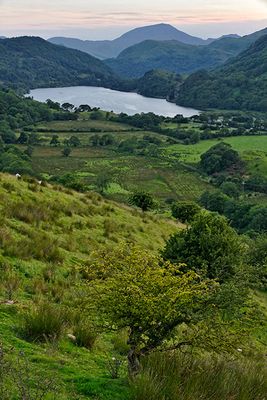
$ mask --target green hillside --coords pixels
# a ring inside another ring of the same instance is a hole
[[[14,176],[0,174],[0,200],[1,218],[0,241],[0,267],[2,279],[0,286],[0,305],[1,371],[7,373],[8,381],[0,380],[1,399],[23,399],[21,393],[27,390],[30,399],[62,400],[85,399],[118,400],[152,398],[152,394],[160,386],[153,386],[154,379],[159,379],[160,372],[142,384],[143,374],[133,382],[127,380],[126,355],[129,348],[127,344],[127,331],[121,330],[117,333],[98,320],[98,329],[92,324],[90,308],[98,298],[98,286],[94,287],[94,275],[99,273],[104,283],[110,272],[123,265],[123,256],[127,255],[126,261],[135,263],[139,274],[143,273],[143,262],[151,269],[149,262],[155,262],[155,256],[171,234],[183,227],[150,213],[144,213],[111,202],[92,192],[80,194],[59,186],[41,185],[34,179],[17,180]],[[227,385],[224,400],[233,391],[240,397],[247,380],[252,379],[253,391],[248,393],[246,400],[261,400],[266,386],[264,365],[261,355],[266,345],[265,321],[262,321],[254,334],[252,349],[258,359],[254,360],[249,347],[243,349],[248,360],[214,359],[209,371],[206,363],[208,358],[199,359],[196,352],[194,363],[190,363],[189,352],[181,365],[182,352],[175,355],[180,368],[186,361],[187,369],[204,368],[210,380],[201,375],[190,389],[181,370],[177,371],[182,386],[191,397],[186,397],[179,385],[173,386],[170,399],[174,399],[178,389],[183,399],[192,399],[214,387],[214,368],[220,366],[219,375]],[[266,294],[258,292],[256,299],[264,311],[266,305]],[[144,364],[145,371],[152,367],[151,373],[156,373],[158,362],[154,365]],[[229,365],[236,378],[228,381],[227,372]],[[153,301],[153,293],[158,289],[152,283],[149,301]],[[140,250],[135,249],[130,258],[128,253],[133,244],[138,245]],[[169,390],[165,381],[161,381],[161,391]],[[138,273],[129,284],[138,284]],[[163,353],[159,361],[169,363]],[[257,373],[258,380],[253,373],[253,368],[260,368]],[[242,312],[250,318],[242,303]],[[214,341],[213,336],[204,331],[210,340]],[[232,330],[231,335],[237,335],[238,342],[241,337]],[[135,302],[143,295],[140,290]],[[160,296],[159,301],[169,294],[164,291],[164,297]],[[146,394],[149,389],[150,397],[142,397]],[[118,290],[123,290],[126,280]],[[120,242],[126,243],[126,247],[121,247]],[[145,316],[150,311],[146,307]],[[189,380],[195,378],[193,372]],[[224,345],[218,340],[219,347]],[[223,390],[219,384],[218,391]]]
[[[191,73],[201,68],[206,69],[214,68],[218,65],[223,63],[229,58],[228,54],[220,50],[214,49],[209,46],[197,46],[185,44],[175,41],[156,41],[148,40],[133,46],[125,50],[115,59],[106,60],[105,63],[110,67],[119,75],[124,77],[131,78],[141,77],[148,71],[154,69],[160,69],[181,74],[186,73]]]
[[[139,94],[149,97],[162,98],[167,98],[172,101],[175,98],[176,92],[178,88],[182,82],[182,78],[180,75],[173,73],[161,70],[153,70],[145,73],[143,77],[137,80],[137,84],[136,89]]]
[[[68,49],[62,46],[54,45],[38,37],[19,37],[17,38],[1,40],[0,47],[0,84],[11,87],[27,89],[41,87],[83,85],[108,86],[112,86],[116,83],[116,79],[110,69],[99,60],[89,55],[76,50]]]
[[[241,109],[248,110],[267,111],[267,105],[266,101],[267,91],[267,34],[259,39],[247,50],[229,62],[224,66],[210,73],[202,71],[192,75],[188,78],[180,88],[177,99],[178,104],[186,106],[193,106],[199,108]]]
[[[233,37],[224,37],[220,39],[214,41],[208,46],[211,48],[219,50],[223,52],[228,53],[229,56],[235,56],[245,50],[261,37],[267,34],[267,28],[261,30],[245,36],[237,38]]]

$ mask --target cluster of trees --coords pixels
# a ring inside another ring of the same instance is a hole
[[[90,138],[90,142],[93,147],[101,147],[114,145],[116,142],[116,138],[111,134],[106,134],[102,135],[94,135]]]
[[[171,102],[175,97],[176,88],[182,83],[182,77],[179,75],[174,73],[161,70],[152,70],[144,74],[144,76],[137,81],[136,89],[138,93],[147,97],[162,98],[168,98]]]
[[[160,150],[159,146],[163,143],[160,139],[154,136],[150,135],[145,135],[141,138],[134,137],[134,136],[121,141],[117,139],[114,135],[108,134],[100,135],[96,134],[90,138],[90,142],[93,147],[115,146],[118,151],[132,154],[147,155],[152,157],[160,155]]]
[[[233,198],[223,193],[221,190],[212,192],[204,192],[200,199],[200,204],[208,210],[217,212],[226,216],[231,223],[231,225],[241,232],[245,232],[254,235],[254,233],[267,233],[267,207],[264,205],[250,203],[246,200],[241,200]]]
[[[31,156],[33,151],[33,147],[29,146],[23,152],[14,145],[4,145],[3,142],[0,142],[0,171],[12,174],[16,174],[17,173],[22,174],[33,175],[33,172],[31,164]]]
[[[56,103],[49,101],[45,104],[40,103],[28,98],[18,96],[14,91],[0,88],[0,136],[5,144],[15,144],[15,143],[32,145],[37,144],[38,140],[37,136],[33,131],[32,133],[30,127],[38,122],[44,121],[76,119],[77,116],[67,111],[62,110],[60,106]],[[21,133],[18,139],[16,133],[19,128]]]
[[[216,190],[204,192],[200,199],[200,204],[208,210],[219,213],[226,216],[233,226],[240,232],[256,232],[261,233],[267,231],[267,206],[257,204],[249,200],[250,192],[259,192],[266,193],[267,183],[265,178],[260,176],[252,176],[248,179],[244,180],[242,173],[243,165],[238,153],[225,143],[218,143],[201,156],[200,167],[207,174],[212,176],[211,181],[217,188]],[[247,197],[244,196],[245,193],[249,193]]]
[[[12,91],[3,89],[0,88],[0,135],[2,139],[5,143],[16,143],[16,129],[27,126],[43,120],[48,121],[53,120],[53,115],[52,111],[45,105],[26,98],[22,98],[17,95]]]
[[[233,150],[229,144],[223,142],[217,144],[213,146],[206,152],[201,155],[201,159],[200,164],[201,168],[209,175],[215,174],[216,173],[220,173],[230,169],[237,168],[241,165],[241,160],[237,151]]]
[[[65,147],[77,147],[81,146],[81,142],[79,138],[76,136],[72,135],[69,139],[65,139],[63,143]],[[58,135],[53,135],[50,142],[50,146],[57,147],[61,145],[61,143]]]
[[[110,120],[130,125],[135,127],[138,128],[146,130],[152,130],[158,127],[165,119],[163,116],[160,116],[155,114],[151,112],[147,113],[136,114],[132,116],[128,115],[124,113],[120,113],[119,115],[111,115]]]

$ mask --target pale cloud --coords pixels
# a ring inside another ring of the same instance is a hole
[[[264,24],[267,17],[267,0],[222,0],[218,1],[212,0],[130,0],[75,0],[45,0],[0,0],[0,34],[10,34],[22,31],[31,33],[41,34],[44,30],[62,32],[67,30],[81,32],[86,30],[115,29],[126,30],[130,27],[163,22],[169,23],[178,27],[183,26],[190,27],[194,25],[205,26],[230,24],[234,27],[242,23],[248,26],[251,21],[251,28],[257,24]],[[205,32],[208,36],[208,28]]]

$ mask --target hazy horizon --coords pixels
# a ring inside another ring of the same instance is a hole
[[[189,34],[205,38],[212,37],[218,37],[225,34],[233,33],[244,35],[265,28],[267,24],[267,0],[222,0],[219,5],[215,0],[178,0],[168,0],[156,3],[152,0],[147,0],[144,4],[142,0],[131,1],[127,0],[91,0],[89,6],[86,0],[76,0],[74,8],[72,0],[59,0],[55,2],[51,0],[0,0],[0,35],[7,36],[33,35],[47,38],[53,36],[65,36],[96,40],[107,39],[113,39],[130,30],[137,27],[162,23],[170,24]]]

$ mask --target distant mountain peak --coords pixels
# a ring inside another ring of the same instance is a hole
[[[130,30],[119,37],[113,40],[98,41],[82,40],[71,38],[57,37],[49,39],[50,42],[83,51],[101,59],[117,57],[122,51],[129,47],[147,40],[167,41],[174,40],[187,44],[196,45],[204,45],[208,43],[205,40],[188,34],[179,30],[170,24],[162,23],[140,27]]]

